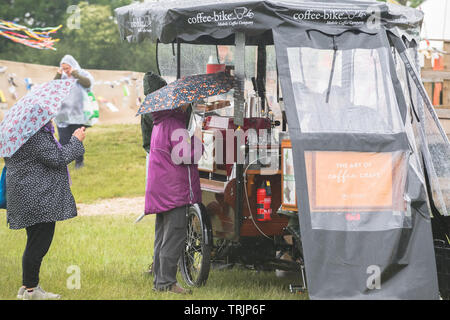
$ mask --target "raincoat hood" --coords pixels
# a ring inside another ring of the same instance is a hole
[[[89,88],[86,89],[91,90],[94,84],[94,79],[92,75],[87,71],[81,68],[81,67],[74,57],[70,55],[66,55],[61,59],[60,64],[61,68],[63,64],[67,64],[71,66],[73,70],[76,70],[81,76],[86,77],[89,79],[91,84]],[[67,76],[63,71],[62,77],[60,78],[64,79],[68,78],[68,74]],[[84,90],[82,86],[78,83],[79,88]]]
[[[79,75],[88,78],[90,82],[90,87],[86,88],[81,85],[78,81],[67,98],[63,102],[61,109],[55,119],[58,127],[65,127],[71,124],[86,125],[88,121],[84,113],[85,105],[88,100],[87,92],[91,91],[94,84],[94,78],[89,72],[81,68],[79,64],[72,55],[65,55],[60,62],[60,67],[63,64],[67,64],[71,66],[73,70],[77,71]],[[60,79],[68,79],[73,78],[63,72]]]
[[[61,60],[60,62],[60,66],[62,66],[62,64],[66,64],[70,65],[73,69],[77,70],[81,70],[81,68],[79,64],[73,56],[69,55],[65,55]]]

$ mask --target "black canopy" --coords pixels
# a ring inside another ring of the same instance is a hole
[[[353,29],[366,30],[381,25],[411,39],[418,36],[423,15],[420,11],[401,6],[373,1],[329,1],[325,2],[309,1],[239,0],[190,0],[182,1],[177,0],[173,1],[137,3],[115,9],[121,38],[133,42],[140,42],[147,38],[154,42],[170,43],[176,41],[188,43],[217,44],[234,44],[234,33],[239,32],[246,33],[246,44],[273,44],[272,29],[286,21],[302,22],[317,28],[332,26],[334,30],[339,29]]]

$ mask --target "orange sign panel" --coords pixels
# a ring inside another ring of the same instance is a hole
[[[352,212],[359,211],[402,210],[405,169],[405,158],[401,152],[392,153],[344,152],[312,151],[305,154],[310,205],[311,211],[348,211]]]

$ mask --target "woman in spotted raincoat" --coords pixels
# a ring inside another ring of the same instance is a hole
[[[27,235],[27,244],[22,258],[23,278],[23,285],[19,291],[18,298],[29,299],[41,299],[58,298],[59,296],[44,291],[38,286],[39,280],[39,271],[42,260],[49,248],[53,238],[55,222],[72,218],[77,215],[76,204],[70,188],[70,178],[67,167],[69,163],[84,154],[84,148],[82,142],[85,136],[84,128],[78,129],[73,135],[68,144],[61,146],[54,136],[54,128],[51,121],[35,134],[10,158],[5,158],[5,164],[7,168],[6,182],[7,188],[7,220],[11,229],[26,229]]]

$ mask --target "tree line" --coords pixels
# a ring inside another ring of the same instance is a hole
[[[120,39],[118,29],[113,10],[118,7],[130,4],[133,0],[91,0],[87,1],[61,0],[42,1],[30,0],[2,0],[0,4],[0,19],[11,21],[30,28],[63,26],[51,37],[61,39],[55,45],[57,51],[34,49],[11,41],[0,36],[0,59],[31,63],[57,66],[64,55],[69,54],[75,57],[83,68],[90,69],[127,70],[141,72],[156,71],[155,44],[146,41],[142,43],[130,43],[124,42]]]

